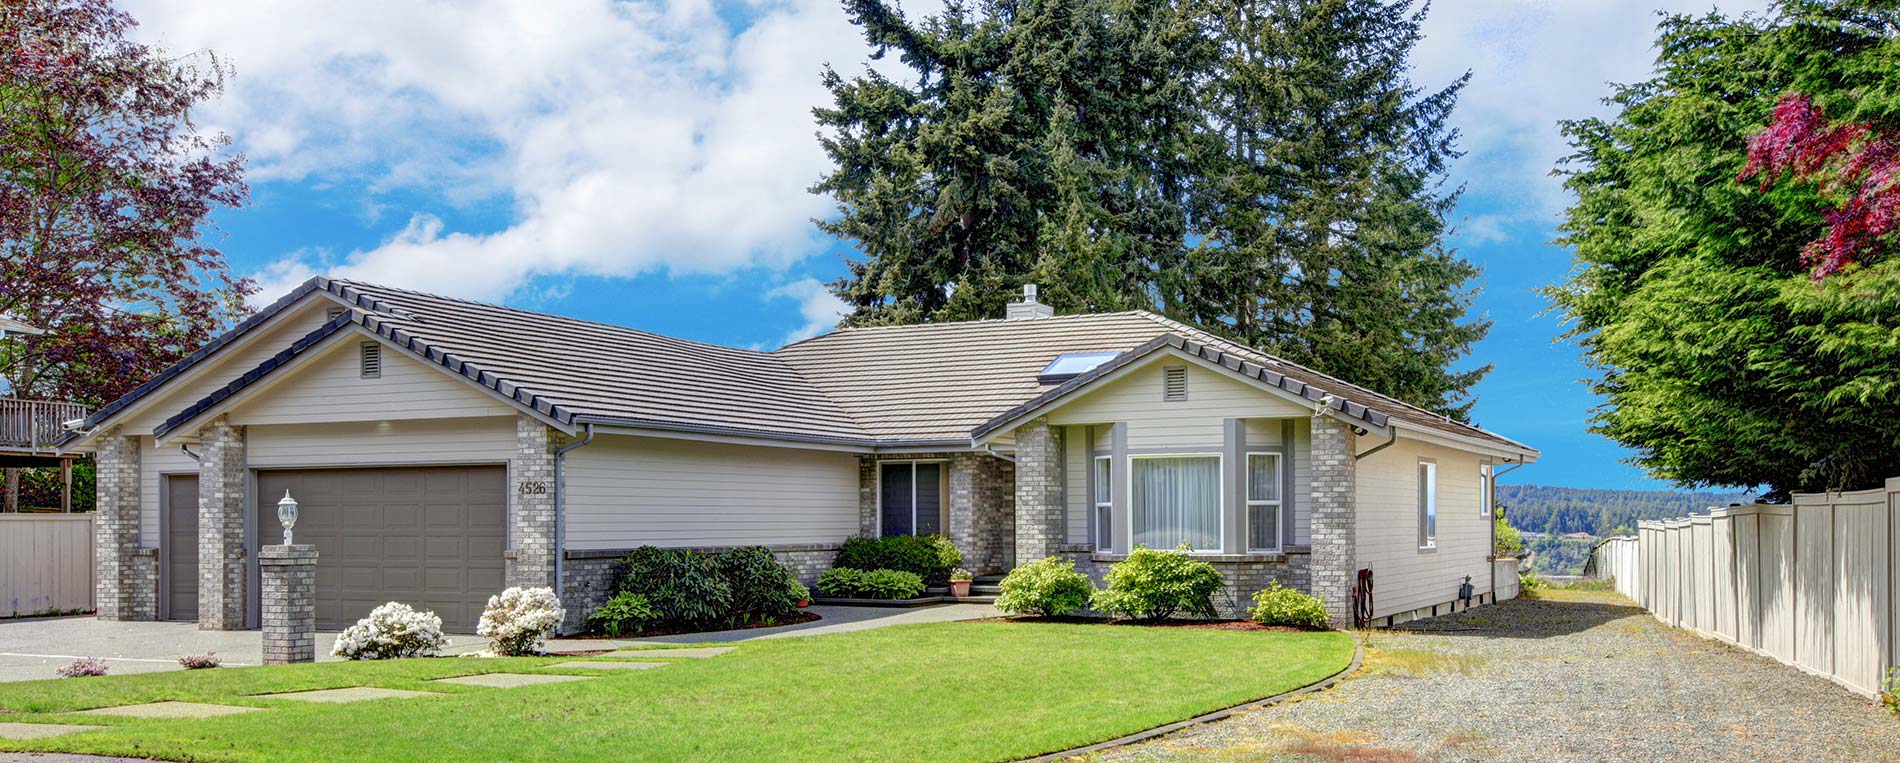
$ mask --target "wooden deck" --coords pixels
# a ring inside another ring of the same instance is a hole
[[[84,405],[73,402],[0,398],[0,454],[20,456],[53,456],[66,437],[65,422],[84,418],[88,412]]]

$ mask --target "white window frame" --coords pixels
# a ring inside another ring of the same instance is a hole
[[[1420,459],[1418,463],[1417,474],[1419,488],[1418,511],[1420,550],[1436,549],[1436,525],[1438,497],[1437,463],[1430,459]]]
[[[1217,461],[1216,472],[1219,483],[1215,494],[1220,502],[1217,509],[1224,514],[1226,510],[1225,501],[1218,497],[1226,495],[1226,468],[1223,452],[1189,452],[1183,453],[1158,452],[1150,453],[1128,454],[1126,473],[1123,480],[1127,506],[1125,512],[1125,521],[1129,524],[1130,552],[1136,544],[1134,539],[1136,524],[1133,520],[1136,499],[1133,488],[1134,462],[1139,459],[1196,458],[1212,458]],[[1226,546],[1225,530],[1227,521],[1219,521],[1219,537],[1216,546],[1211,549],[1189,549],[1190,554],[1220,555]],[[1155,549],[1166,551],[1173,549]]]
[[[1492,511],[1495,501],[1494,494],[1495,466],[1489,463],[1485,463],[1480,465],[1481,480],[1480,493],[1481,507],[1480,516],[1488,518],[1492,515]]]
[[[889,459],[876,461],[877,466],[875,484],[877,499],[876,523],[877,537],[884,537],[883,519],[884,513],[882,479],[884,467],[894,465],[909,465],[911,469],[911,495],[910,499],[911,531],[910,535],[917,536],[917,489],[916,466],[920,464],[945,464],[939,475],[939,489],[941,494],[942,486],[948,478],[948,459]],[[946,528],[941,528],[937,534],[947,534]],[[944,507],[940,506],[939,513],[943,513]]]
[[[1098,550],[1108,550],[1113,547],[1112,538],[1114,460],[1112,455],[1096,455],[1091,458],[1089,478],[1093,495],[1092,511],[1095,523],[1093,539]],[[1108,469],[1106,479],[1098,481],[1097,478],[1104,463]]]
[[[1245,550],[1249,553],[1280,553],[1285,545],[1284,531],[1285,489],[1285,468],[1286,460],[1282,452],[1262,450],[1245,452],[1245,483],[1242,487],[1244,529],[1243,540],[1250,540],[1254,506],[1274,506],[1273,520],[1277,545],[1271,548],[1252,548],[1250,542]],[[1252,459],[1257,456],[1273,457],[1274,463],[1272,477],[1279,499],[1273,500],[1251,500]]]

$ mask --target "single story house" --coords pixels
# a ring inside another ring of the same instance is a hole
[[[205,629],[255,628],[259,618],[257,548],[282,541],[274,507],[287,494],[302,506],[294,538],[319,550],[316,611],[321,628],[341,628],[390,599],[437,611],[450,629],[471,630],[487,597],[507,585],[554,586],[568,606],[570,629],[606,596],[613,561],[638,545],[709,548],[764,544],[809,582],[850,535],[944,533],[978,573],[1004,573],[1020,562],[1064,554],[1096,576],[1134,547],[1187,548],[1218,566],[1230,582],[1221,604],[1232,612],[1272,579],[1320,595],[1343,621],[1357,570],[1377,572],[1375,617],[1406,617],[1451,605],[1468,577],[1481,604],[1492,599],[1490,495],[1497,467],[1535,461],[1537,450],[1147,312],[1057,316],[1028,292],[1001,320],[845,329],[768,352],[703,344],[615,326],[364,283],[316,277],[79,424],[66,447],[98,458],[97,605],[101,619],[194,619]]]

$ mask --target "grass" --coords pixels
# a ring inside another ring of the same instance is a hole
[[[1348,665],[1354,647],[1348,634],[1219,631],[1061,624],[938,623],[830,635],[747,642],[730,654],[642,671],[568,671],[601,676],[589,681],[497,690],[426,683],[427,679],[476,673],[532,670],[559,660],[551,658],[444,659],[240,668],[6,684],[0,691],[0,721],[109,723],[109,729],[44,740],[0,742],[0,750],[43,750],[217,761],[626,761],[700,759],[739,760],[1009,760],[1096,742],[1314,683]],[[64,711],[158,700],[183,700],[271,707],[271,711],[207,719],[128,719],[57,715]],[[355,685],[436,691],[448,696],[322,706],[243,695]]]
[[[1423,677],[1446,674],[1473,675],[1483,663],[1482,658],[1468,655],[1456,655],[1421,649],[1376,647],[1368,649],[1362,666],[1367,675],[1395,675],[1413,677]]]

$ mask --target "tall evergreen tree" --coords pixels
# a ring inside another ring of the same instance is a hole
[[[1466,392],[1488,369],[1448,370],[1489,327],[1466,317],[1475,268],[1441,246],[1456,192],[1441,187],[1457,134],[1445,125],[1463,81],[1429,93],[1410,83],[1406,63],[1425,9],[1407,0],[996,0],[973,7],[955,2],[941,15],[913,23],[881,0],[851,0],[845,7],[879,55],[896,50],[915,80],[901,82],[870,71],[849,80],[829,68],[824,76],[835,103],[816,112],[834,169],[812,189],[836,199],[840,214],[818,224],[860,250],[835,291],[855,309],[846,322],[860,325],[994,317],[1022,282],[1042,283],[1046,300],[1064,312],[1148,308],[1462,419],[1470,405]]]
[[[1891,0],[1786,0],[1767,14],[1733,18],[1716,14],[1666,17],[1659,28],[1655,74],[1648,81],[1617,87],[1607,101],[1619,113],[1565,124],[1576,152],[1562,170],[1577,198],[1562,229],[1579,265],[1569,282],[1546,292],[1573,323],[1572,334],[1599,373],[1593,385],[1607,399],[1592,428],[1636,450],[1635,462],[1656,477],[1691,486],[1768,486],[1771,492],[1869,487],[1900,473],[1900,384],[1900,258],[1888,256],[1814,281],[1813,274],[1832,270],[1803,256],[1836,218],[1826,189],[1805,182],[1768,183],[1750,175],[1749,141],[1769,124],[1775,105],[1794,92],[1836,118],[1900,128],[1900,11]]]

